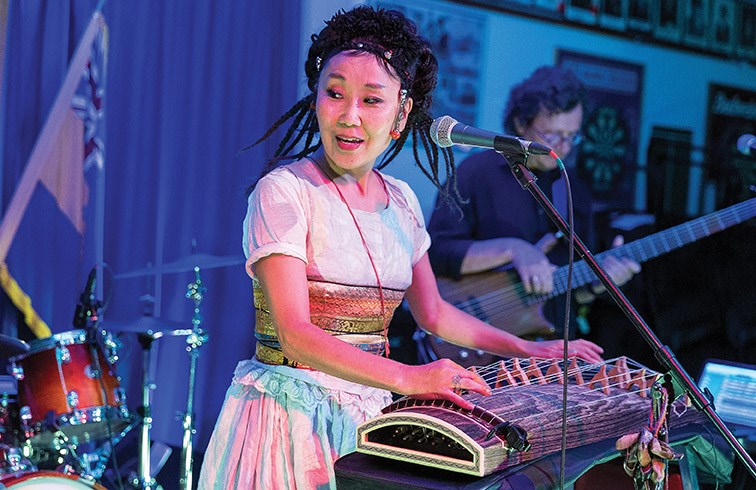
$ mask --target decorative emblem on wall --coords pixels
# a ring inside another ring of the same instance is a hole
[[[576,166],[578,173],[590,186],[596,203],[606,209],[632,209],[634,205],[635,181],[638,168],[638,148],[641,100],[643,83],[643,67],[637,64],[565,50],[557,49],[557,64],[571,70],[585,85],[588,93],[583,131],[585,137],[577,155]]]
[[[627,156],[628,132],[626,124],[619,116],[617,110],[609,106],[603,106],[589,114],[584,125],[583,158],[579,171],[595,192],[602,193],[610,192],[617,186],[623,175]]]

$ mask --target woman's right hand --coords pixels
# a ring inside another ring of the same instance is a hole
[[[444,358],[430,363],[411,367],[411,377],[409,381],[408,394],[415,398],[428,400],[441,399],[450,401],[464,409],[470,410],[474,409],[474,404],[460,396],[462,390],[475,392],[488,397],[491,393],[491,389],[487,384],[478,374],[468,370],[453,361]]]

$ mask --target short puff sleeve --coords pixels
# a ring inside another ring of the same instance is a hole
[[[246,258],[246,267],[248,275],[253,276],[251,266],[260,259],[272,254],[283,254],[298,258],[303,261],[307,261],[306,255],[307,217],[298,180],[292,173],[282,169],[277,169],[260,179],[248,199],[248,209],[244,222],[243,245]]]

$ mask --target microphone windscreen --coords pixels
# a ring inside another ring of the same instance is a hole
[[[444,115],[435,119],[432,123],[430,129],[430,134],[431,138],[438,146],[443,148],[452,146],[453,144],[451,137],[451,130],[454,125],[458,123],[455,119],[448,115]]]

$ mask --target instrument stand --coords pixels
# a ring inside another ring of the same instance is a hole
[[[142,403],[141,411],[142,423],[139,438],[139,459],[138,474],[131,476],[131,482],[134,487],[143,490],[156,490],[161,488],[150,473],[150,432],[152,424],[151,409],[151,392],[154,386],[150,378],[151,356],[152,342],[162,335],[159,331],[155,333],[148,331],[147,333],[138,333],[138,339],[142,348],[143,364]]]
[[[750,473],[752,478],[756,479],[756,464],[750,456],[717,414],[710,399],[703,393],[678,361],[671,349],[663,344],[590,252],[578,236],[574,234],[574,242],[576,251],[606,288],[607,292],[653,350],[655,358],[669,371],[664,376],[673,386],[675,399],[685,393],[689,396],[694,406],[706,415],[727,442]],[[506,159],[513,174],[523,188],[531,193],[539,205],[564,235],[569,236],[569,226],[536,183],[536,178],[525,166],[526,155],[515,157],[501,155]]]
[[[79,471],[82,475],[87,476],[97,481],[101,480],[103,476],[109,459],[113,451],[113,447],[108,440],[102,446],[92,451],[82,451],[77,458],[77,463],[80,467]],[[115,445],[119,439],[114,438]]]
[[[104,363],[115,371],[115,363],[117,359],[112,340],[103,338],[104,331],[99,328],[99,321],[100,311],[103,305],[102,301],[96,299],[97,275],[97,266],[90,271],[85,289],[81,294],[74,314],[73,325],[86,331],[86,343],[89,347],[90,356],[94,362],[92,377],[100,381],[101,393],[105,407],[105,415],[108,431],[108,440],[100,447],[96,447],[92,450],[84,450],[77,456],[77,445],[72,443],[63,431],[57,429],[56,437],[60,444],[66,448],[69,458],[77,466],[76,470],[81,474],[94,480],[101,479],[114,447],[132,427],[131,424],[117,435],[112,432],[107,390],[102,380],[104,369],[100,361],[100,350],[105,357]],[[70,462],[63,467],[71,467]]]
[[[190,360],[189,381],[187,403],[187,409],[182,418],[183,435],[182,444],[181,469],[179,485],[182,490],[191,490],[193,486],[193,436],[196,431],[194,425],[193,410],[197,360],[199,356],[199,349],[209,338],[200,327],[202,319],[200,311],[200,307],[206,288],[202,286],[199,267],[194,267],[195,281],[187,285],[186,298],[193,300],[195,304],[192,322],[193,327],[192,332],[187,338],[187,350]]]

